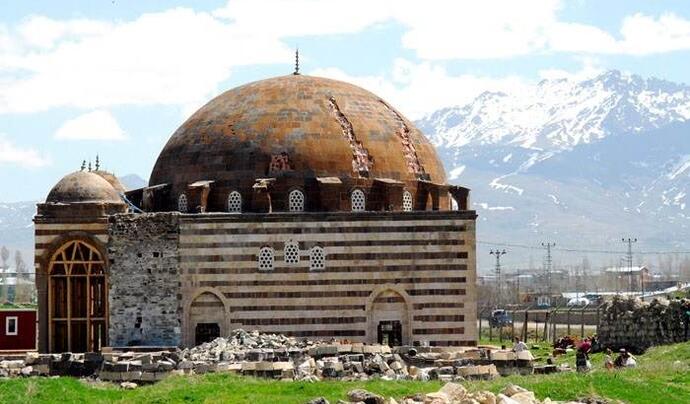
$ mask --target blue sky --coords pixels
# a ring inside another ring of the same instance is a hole
[[[576,81],[611,68],[686,83],[690,82],[690,3],[685,1],[559,1],[555,0],[513,1],[397,1],[351,0],[346,3],[308,0],[156,1],[93,0],[87,1],[38,1],[0,2],[0,201],[41,200],[60,177],[78,168],[82,161],[100,154],[104,167],[120,175],[135,173],[147,180],[158,153],[174,130],[195,110],[222,91],[253,80],[291,73],[294,47],[300,47],[302,72],[348,80],[379,94],[414,119],[441,107],[466,103],[484,90],[518,91],[545,78],[567,77]]]

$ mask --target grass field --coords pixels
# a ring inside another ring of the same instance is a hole
[[[185,402],[274,404],[285,403],[303,403],[318,396],[324,396],[332,403],[344,398],[349,389],[362,388],[384,395],[399,398],[411,393],[436,391],[442,385],[438,382],[385,381],[349,382],[326,381],[314,383],[298,382],[287,382],[238,377],[228,374],[208,374],[199,376],[183,377],[170,377],[155,385],[143,386],[133,390],[123,390],[115,385],[88,383],[72,378],[21,378],[0,381],[0,403],[74,403],[78,402],[99,403],[119,402],[130,403],[156,403]],[[564,373],[541,376],[514,376],[488,381],[462,383],[470,390],[489,390],[497,392],[509,383],[518,384],[535,392],[540,399],[547,397],[560,400],[568,400],[586,396],[595,396],[620,400],[631,403],[690,403],[690,343],[653,348],[638,358],[638,368],[610,372],[601,369],[601,354],[593,355],[593,363],[596,370],[588,374]],[[574,357],[560,358],[574,365]]]

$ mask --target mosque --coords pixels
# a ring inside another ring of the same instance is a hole
[[[222,93],[195,113],[171,136],[154,165],[147,187],[127,191],[112,173],[84,168],[62,178],[38,207],[35,223],[36,280],[39,305],[39,349],[43,352],[95,352],[106,346],[192,346],[240,328],[287,334],[298,337],[386,343],[394,345],[469,346],[477,344],[475,212],[468,209],[469,189],[448,184],[442,164],[427,138],[393,106],[365,89],[343,82],[294,73],[247,84]]]

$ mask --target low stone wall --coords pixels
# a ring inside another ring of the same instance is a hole
[[[689,323],[690,319],[690,300],[685,299],[679,300],[654,299],[649,302],[642,302],[638,299],[621,299],[617,298],[603,306],[597,331],[600,344],[602,348],[610,348],[615,350],[625,348],[635,353],[644,352],[648,347],[687,341],[690,337]]]

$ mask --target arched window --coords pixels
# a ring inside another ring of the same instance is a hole
[[[408,191],[406,189],[403,193],[403,201],[402,205],[403,211],[404,211],[408,212],[413,210],[413,201],[412,194]]]
[[[351,207],[353,212],[358,212],[365,211],[366,205],[366,200],[365,195],[363,191],[359,189],[354,189],[351,194]]]
[[[49,348],[50,352],[76,352],[99,351],[103,346],[107,346],[107,281],[105,271],[105,263],[98,249],[82,241],[75,240],[64,243],[52,256],[48,267],[49,283],[48,288]]]
[[[324,248],[320,246],[315,246],[310,249],[309,259],[310,257],[310,270],[314,271],[315,270],[321,270],[325,269],[325,263],[326,257]]]
[[[233,191],[229,193],[228,198],[228,212],[231,212],[238,213],[242,211],[242,199],[241,194],[237,191]]]
[[[305,205],[305,197],[303,192],[299,190],[292,190],[288,196],[289,212],[303,212]]]
[[[258,269],[264,271],[272,271],[274,267],[274,252],[273,248],[267,246],[263,246],[259,251],[258,258]]]
[[[286,264],[299,264],[300,258],[299,243],[294,241],[286,241],[284,247],[284,260]]]
[[[184,193],[180,195],[178,199],[178,211],[182,213],[187,213],[188,211],[188,203],[186,195]]]

